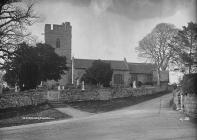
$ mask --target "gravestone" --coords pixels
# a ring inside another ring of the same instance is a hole
[[[86,90],[85,89],[84,81],[82,81],[82,91]]]
[[[58,91],[60,91],[61,90],[61,86],[59,85],[58,87]]]
[[[133,81],[133,88],[136,88],[136,81]]]
[[[19,90],[17,85],[15,85],[15,92],[18,92]]]
[[[77,78],[76,87],[78,88],[80,84],[79,78],[78,80]]]

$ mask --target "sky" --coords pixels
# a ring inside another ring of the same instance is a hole
[[[44,24],[61,24],[66,21],[71,23],[72,29],[72,56],[77,58],[96,59],[121,60],[125,57],[128,62],[145,62],[145,59],[139,58],[134,48],[138,46],[138,42],[152,30],[158,23],[169,23],[174,24],[177,28],[181,28],[191,21],[196,22],[196,0],[39,0],[34,7],[36,14],[40,16],[39,21],[29,28],[32,34],[38,42],[44,42]]]

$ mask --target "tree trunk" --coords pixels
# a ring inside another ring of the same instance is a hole
[[[161,70],[157,69],[157,86],[160,86],[160,71]]]

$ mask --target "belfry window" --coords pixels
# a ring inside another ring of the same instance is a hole
[[[60,48],[60,39],[58,37],[56,40],[56,48]]]

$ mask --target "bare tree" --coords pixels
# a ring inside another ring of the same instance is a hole
[[[177,32],[177,30],[174,25],[166,23],[162,23],[157,25],[156,26],[152,31],[152,32],[145,36],[139,43],[139,45],[136,49],[138,52],[139,57],[141,57],[145,58],[149,61],[155,64],[157,72],[157,85],[160,85],[160,71],[163,71],[167,69],[171,60],[172,60],[174,53],[173,49],[169,46],[169,44]]]
[[[34,2],[30,0],[31,1],[15,0],[1,0],[0,5],[0,67],[1,69],[5,61],[9,60],[9,58],[13,56],[15,50],[18,44],[24,41],[24,38],[28,35],[29,35],[26,29],[26,26],[32,25],[35,21],[37,18],[33,12],[33,8]]]

